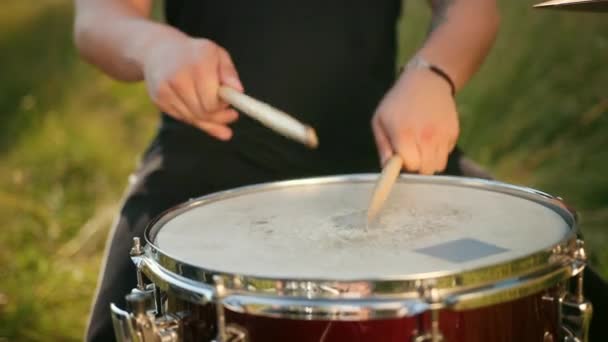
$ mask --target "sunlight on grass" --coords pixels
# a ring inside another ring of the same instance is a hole
[[[16,341],[54,341],[81,340],[84,326],[96,280],[106,234],[128,175],[136,164],[136,158],[153,132],[157,114],[145,99],[145,92],[141,86],[120,85],[86,66],[76,57],[71,41],[71,8],[68,1],[42,1],[35,6],[18,1],[11,1],[0,14],[4,26],[0,34],[0,50],[20,53],[0,54],[0,61],[3,66],[3,80],[0,84],[0,107],[3,113],[2,137],[0,141],[0,215],[6,219],[5,232],[0,239],[0,292],[7,296],[7,304],[0,320],[0,335]]]

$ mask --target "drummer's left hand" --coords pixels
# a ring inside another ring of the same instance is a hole
[[[455,146],[459,133],[459,123],[457,110],[450,86],[446,81],[428,69],[409,69],[404,72],[392,88],[385,96],[378,107],[372,119],[372,128],[382,165],[395,153],[399,154],[404,162],[404,167],[407,171],[430,175],[446,169],[448,156]]]

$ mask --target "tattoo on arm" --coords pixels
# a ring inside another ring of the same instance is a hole
[[[437,29],[440,26],[447,20],[447,14],[449,7],[453,4],[455,0],[429,0],[429,3],[432,9],[433,13],[431,22],[430,33]]]

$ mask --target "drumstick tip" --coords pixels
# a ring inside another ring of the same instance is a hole
[[[319,143],[317,135],[314,129],[315,128],[309,127],[311,126],[306,126],[307,137],[306,146],[307,146],[312,149],[316,149],[318,147]]]
[[[367,211],[366,220],[366,224],[368,228],[375,219],[379,213],[383,203],[384,203],[384,200],[376,197],[377,198],[373,198]]]
[[[368,209],[367,213],[366,222],[366,230],[371,224],[371,223],[375,217],[376,215],[377,214],[370,212],[372,211]]]
[[[368,207],[367,214],[368,225],[378,214],[387,199],[388,198],[394,184],[399,176],[403,163],[403,161],[399,155],[393,155],[385,165],[377,181]]]

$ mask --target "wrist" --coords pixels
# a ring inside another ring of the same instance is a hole
[[[154,52],[160,48],[164,48],[174,46],[189,37],[177,30],[169,27],[154,24],[154,26],[144,32],[135,39],[133,40],[139,43],[132,44],[128,50],[128,57],[139,69],[143,73],[148,59],[154,55]]]
[[[450,75],[441,68],[441,67],[431,63],[421,56],[417,55],[412,59],[408,63],[402,70],[404,72],[410,72],[414,70],[424,70],[429,72],[442,79],[450,89],[450,92],[454,97],[456,93],[456,88],[455,83]]]

